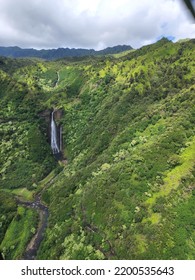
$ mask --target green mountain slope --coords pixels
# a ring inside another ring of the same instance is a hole
[[[63,60],[55,62],[26,62],[26,66],[21,65],[10,72],[10,67],[1,68],[1,133],[3,141],[1,148],[1,167],[0,191],[13,205],[3,207],[10,220],[5,224],[2,219],[1,244],[0,248],[6,258],[20,258],[22,253],[18,248],[20,244],[12,244],[13,236],[13,220],[18,214],[17,206],[14,201],[14,196],[18,195],[24,199],[32,199],[32,195],[42,190],[42,199],[48,206],[50,215],[46,232],[37,255],[37,259],[195,259],[194,215],[195,201],[194,176],[195,148],[194,124],[195,120],[195,47],[194,40],[174,44],[164,38],[155,44],[141,48],[122,57],[94,58]],[[52,108],[60,109],[64,112],[59,121],[63,127],[64,155],[69,162],[55,162],[50,152],[46,130],[47,125],[41,115]],[[27,234],[30,230],[27,225],[23,251],[32,234]],[[32,214],[22,212],[23,219]]]

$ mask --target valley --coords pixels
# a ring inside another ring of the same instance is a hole
[[[44,259],[48,260],[73,259],[96,260],[112,259],[195,259],[195,253],[195,136],[194,132],[195,114],[195,43],[194,39],[174,43],[164,38],[154,44],[116,55],[65,58],[53,61],[30,58],[17,59],[0,57],[0,195],[0,251],[5,259]]]

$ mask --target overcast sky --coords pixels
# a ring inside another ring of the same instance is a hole
[[[138,48],[144,45],[152,43],[164,36],[171,38],[175,41],[182,38],[195,38],[195,22],[189,14],[187,9],[181,2],[181,0],[0,0],[0,46],[17,46],[29,48],[32,47],[40,49],[43,48],[52,48],[65,47],[102,49],[106,47],[121,44],[126,44],[130,45],[134,48]]]

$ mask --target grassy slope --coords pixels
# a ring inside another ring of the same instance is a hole
[[[53,107],[64,109],[64,115],[62,119],[65,148],[64,152],[68,158],[69,162],[55,179],[50,187],[44,191],[43,197],[50,210],[49,224],[45,239],[39,251],[38,257],[42,259],[194,259],[195,238],[194,233],[194,165],[194,124],[195,118],[194,111],[194,61],[195,55],[193,41],[175,44],[162,40],[156,44],[141,49],[118,58],[100,58],[77,61],[61,61],[50,63],[38,62],[34,65],[21,68],[14,72],[14,78],[20,83],[25,80],[28,88],[27,101],[35,97],[37,111]],[[21,184],[18,192],[20,193],[25,186]],[[59,72],[59,80],[56,84]]]

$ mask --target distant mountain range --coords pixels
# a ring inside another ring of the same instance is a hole
[[[35,57],[44,59],[48,60],[52,60],[59,59],[65,57],[78,57],[87,56],[102,55],[115,54],[126,51],[132,49],[132,47],[127,45],[117,45],[119,46],[109,47],[108,48],[98,51],[93,50],[95,49],[84,49],[78,48],[80,49],[71,48],[73,49],[67,48],[50,49],[46,50],[47,49],[37,50],[32,48],[28,49],[23,49],[19,47],[15,46],[16,47],[0,47],[0,56],[10,57],[14,58],[31,57]]]

